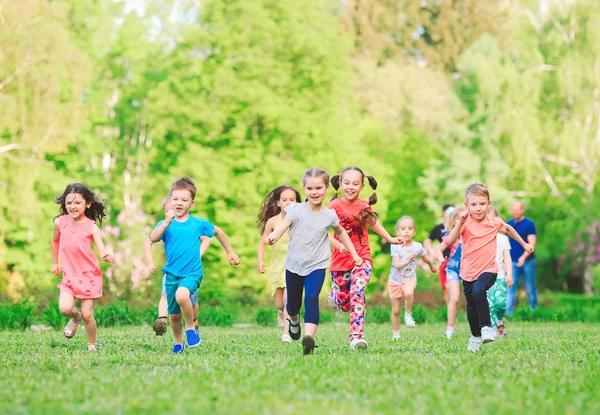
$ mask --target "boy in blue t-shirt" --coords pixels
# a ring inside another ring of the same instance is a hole
[[[189,212],[195,201],[196,187],[191,178],[183,177],[174,182],[171,187],[170,199],[173,210],[166,212],[166,218],[158,223],[149,238],[153,243],[163,240],[165,246],[166,264],[162,270],[166,277],[165,286],[171,325],[175,339],[173,353],[180,353],[184,350],[182,322],[182,313],[186,323],[186,337],[189,347],[197,347],[201,341],[198,331],[194,326],[193,309],[189,295],[198,289],[203,275],[200,253],[200,238],[204,236],[211,237],[215,235],[227,253],[230,265],[238,265],[240,260],[233,250],[225,233],[219,228],[206,220],[190,216]]]

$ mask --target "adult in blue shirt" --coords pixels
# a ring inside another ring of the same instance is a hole
[[[538,303],[537,292],[535,284],[535,275],[536,261],[534,253],[530,254],[524,250],[517,241],[510,239],[511,249],[510,253],[512,258],[514,284],[507,292],[507,297],[506,316],[511,316],[515,306],[516,295],[518,288],[520,276],[522,275],[528,299],[529,306],[531,310],[535,310]],[[511,226],[515,229],[520,236],[528,243],[536,247],[537,237],[534,222],[524,216],[525,210],[524,205],[519,201],[514,201],[511,207],[511,214],[513,218],[507,222]]]

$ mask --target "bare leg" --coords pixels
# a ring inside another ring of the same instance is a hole
[[[410,293],[410,294],[405,295],[405,312],[409,314],[413,313],[412,312],[414,301],[414,293]]]
[[[193,319],[195,327],[197,328],[197,323],[199,307],[198,303],[197,303],[193,305]]]
[[[86,299],[81,302],[81,310],[82,317],[85,323],[85,327],[88,338],[88,344],[96,345],[96,337],[97,325],[94,316],[94,311],[95,299]]]
[[[74,307],[74,303],[75,299],[70,293],[64,292],[60,292],[59,301],[59,311],[63,316],[71,318],[77,323],[82,319],[81,315],[78,310]]]
[[[174,336],[176,345],[177,344],[183,344],[182,325],[182,316],[181,312],[176,314],[171,314],[170,317],[171,326]]]
[[[194,318],[193,307],[191,303],[190,298],[191,293],[187,288],[183,287],[179,287],[176,292],[176,300],[180,307],[182,313],[185,320],[185,324],[186,330],[194,329]]]
[[[284,288],[277,288],[275,292],[275,303],[278,310],[282,310],[283,309],[285,304],[284,299]]]
[[[164,317],[168,316],[167,301],[166,296],[164,293],[160,298],[158,306],[158,316],[160,317]]]
[[[448,312],[448,325],[453,327],[456,321],[458,306],[460,298],[460,281],[448,281],[447,289],[449,293]]]
[[[304,324],[306,335],[310,336],[314,338],[315,337],[318,326],[317,324],[309,323],[305,323],[305,326]]]
[[[391,299],[392,303],[392,327],[394,332],[399,332],[400,328],[400,322],[401,302],[401,298],[396,298],[398,299]]]
[[[289,322],[288,320],[289,316],[287,312],[287,308],[285,306],[287,303],[287,289],[284,289],[283,294],[283,300],[284,304],[283,309],[284,323],[283,334],[288,334],[289,326]]]

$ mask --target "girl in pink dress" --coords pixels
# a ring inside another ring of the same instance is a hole
[[[88,350],[96,350],[96,323],[93,312],[95,299],[102,297],[102,276],[98,261],[92,249],[92,241],[96,244],[100,257],[107,262],[113,262],[113,254],[106,249],[102,240],[99,227],[95,223],[101,223],[106,216],[104,204],[97,199],[94,193],[81,183],[73,183],[68,185],[63,193],[55,198],[55,202],[60,205],[60,213],[54,221],[54,229],[51,246],[52,250],[52,273],[58,277],[62,272],[63,278],[58,286],[60,290],[59,307],[61,314],[71,319],[64,328],[64,335],[68,338],[73,338],[82,319],[84,320],[88,337]],[[75,298],[81,299],[81,312],[74,306]]]

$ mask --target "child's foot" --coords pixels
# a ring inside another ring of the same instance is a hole
[[[303,351],[303,355],[307,355],[312,354],[316,346],[315,341],[313,337],[308,335],[305,335],[302,340]]]
[[[356,350],[354,349],[362,350],[366,350],[368,347],[367,341],[362,338],[355,338],[350,342],[350,346],[351,350]]]
[[[497,332],[499,337],[503,337],[507,334],[506,333],[504,325],[500,325],[498,328]]]
[[[406,326],[406,327],[413,328],[416,326],[416,323],[411,314],[405,313],[404,321]]]
[[[445,334],[447,338],[448,339],[452,339],[454,335],[454,328],[452,327],[447,327],[446,333]]]
[[[487,343],[496,341],[496,335],[495,330],[491,328],[486,326],[481,329],[481,334],[482,334],[481,338],[483,343]]]
[[[278,310],[278,326],[283,327],[284,325],[284,315],[283,310]]]
[[[398,332],[393,332],[392,341],[399,341],[401,338],[399,330]]]
[[[78,327],[81,322],[81,314],[79,314],[79,318],[78,320],[74,319],[72,319],[65,325],[64,330],[64,336],[69,339],[74,337],[76,333],[76,331]]]
[[[301,331],[300,322],[299,318],[296,323],[293,323],[291,319],[288,319],[289,323],[289,327],[288,329],[291,339],[295,340],[299,340],[301,336]]]
[[[195,329],[189,329],[187,330],[186,331],[186,337],[188,345],[191,348],[197,347],[201,343],[201,339],[199,334],[197,330]]]
[[[166,333],[167,326],[167,322],[165,317],[161,317],[157,319],[156,319],[153,324],[153,329],[155,332],[156,336],[161,336]]]
[[[182,344],[175,344],[172,351],[173,354],[178,354],[183,352],[184,350],[184,345]]]
[[[480,337],[476,337],[472,336],[470,339],[468,347],[468,351],[472,353],[476,353],[480,349],[482,342],[482,338]]]
[[[96,351],[97,349],[97,345],[95,344],[88,344],[88,351]]]
[[[292,338],[288,335],[290,334],[282,334],[281,339],[282,342],[285,343],[290,343],[292,342]]]

